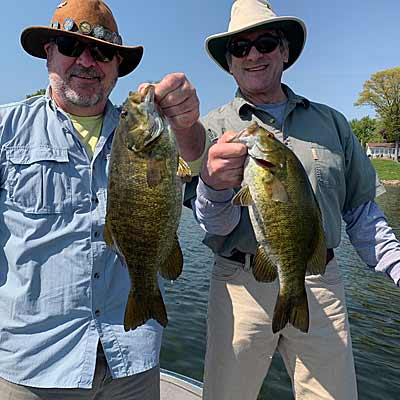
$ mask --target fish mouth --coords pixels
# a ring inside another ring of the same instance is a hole
[[[255,158],[256,163],[263,167],[264,168],[270,169],[274,169],[276,166],[276,165],[266,160],[262,159]]]
[[[145,151],[149,151],[152,147],[158,143],[161,137],[161,135],[159,134],[155,136],[150,133],[138,143],[131,143],[127,142],[127,145],[128,149],[136,153],[140,153]]]

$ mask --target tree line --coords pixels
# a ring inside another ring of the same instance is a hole
[[[377,118],[372,118],[368,116],[364,117],[359,120],[355,119],[351,120],[350,124],[356,136],[364,147],[369,142],[394,142],[396,150],[396,161],[399,157],[400,127],[400,66],[394,68],[385,70],[374,73],[364,84],[358,99],[354,105],[359,106],[367,105],[373,107]]]

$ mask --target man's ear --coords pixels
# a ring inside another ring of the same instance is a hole
[[[45,51],[48,57],[49,52],[49,49],[51,45],[51,43],[49,42],[47,43],[45,43],[44,46],[43,45]]]
[[[281,49],[281,51],[282,57],[284,62],[287,63],[289,59],[289,49],[287,43],[285,43],[283,47],[283,49]]]
[[[226,56],[226,60],[228,65],[229,73],[233,74],[232,73],[231,69],[232,61],[232,57],[231,55],[227,53]]]

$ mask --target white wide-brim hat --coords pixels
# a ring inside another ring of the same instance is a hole
[[[282,31],[289,44],[289,56],[288,60],[284,65],[284,70],[290,67],[298,58],[303,50],[306,39],[306,28],[304,23],[300,18],[289,16],[277,16],[268,1],[264,0],[236,0],[232,7],[230,20],[227,32],[212,35],[207,38],[205,44],[206,50],[209,55],[220,67],[229,73],[229,67],[226,58],[227,43],[231,37],[240,32],[262,29],[274,29]]]

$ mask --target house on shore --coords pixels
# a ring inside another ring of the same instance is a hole
[[[395,143],[367,143],[366,148],[366,153],[369,158],[383,158],[390,159],[395,161],[396,159],[396,148]]]

